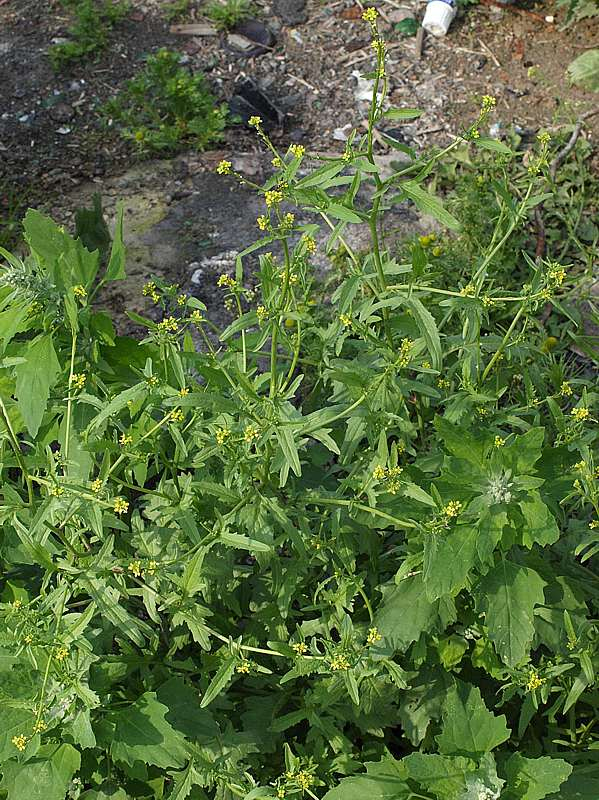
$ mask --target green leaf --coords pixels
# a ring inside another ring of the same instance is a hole
[[[599,49],[591,49],[579,56],[568,65],[567,70],[571,82],[592,91],[599,91]]]
[[[262,552],[272,552],[272,547],[265,543],[241,534],[225,531],[220,534],[218,541],[229,546],[249,551]]]
[[[389,109],[383,113],[383,118],[394,120],[393,121],[414,119],[420,117],[424,113],[422,110],[414,108],[404,108],[398,109]]]
[[[158,700],[155,692],[146,692],[133,704],[112,715],[115,726],[110,748],[111,754],[115,760],[124,762],[132,766],[137,761],[163,768],[182,767],[187,760],[187,748],[183,735],[172,727],[165,718],[170,709]]]
[[[297,447],[293,437],[293,433],[288,426],[283,424],[276,427],[276,436],[286,461],[293,471],[297,476],[301,475],[301,467]]]
[[[332,203],[325,208],[327,214],[337,219],[352,223],[360,223],[364,221],[356,212],[341,205]]]
[[[418,640],[423,632],[430,630],[438,619],[438,612],[436,604],[427,599],[424,589],[423,580],[421,574],[403,579],[397,586],[383,588],[383,601],[375,616],[376,625],[383,637],[387,639],[395,649],[402,651],[407,649],[409,645]]]
[[[64,800],[71,781],[79,769],[81,760],[79,752],[69,744],[46,745],[39,748],[34,758],[26,762],[7,761],[2,765],[3,777],[1,788],[7,790],[9,800]]]
[[[15,366],[16,382],[16,393],[19,410],[32,437],[36,436],[46,409],[51,389],[55,385],[57,377],[60,372],[60,364],[57,358],[51,334],[47,334],[36,337],[28,346],[26,353],[26,361]]]
[[[0,708],[0,763],[5,761],[10,758],[16,756],[18,752],[11,740],[15,736],[23,734],[27,735],[31,728],[35,720],[33,712],[22,708],[10,708],[3,704]]]
[[[505,792],[505,800],[542,800],[550,794],[559,790],[562,784],[572,773],[572,766],[562,759],[549,757],[527,758],[519,753],[514,753],[505,764],[505,773],[507,780],[507,788]],[[564,798],[572,798],[571,794],[565,794]]]
[[[110,256],[103,281],[107,282],[126,279],[125,270],[126,252],[123,240],[123,209],[121,205],[118,211],[114,236],[112,244]]]
[[[427,597],[431,602],[447,594],[454,596],[465,587],[468,581],[468,575],[474,564],[476,552],[477,536],[477,528],[467,525],[459,525],[447,533],[433,534],[428,535],[425,540],[424,559],[424,584]]]
[[[460,754],[473,757],[487,753],[509,738],[510,732],[506,724],[505,716],[496,717],[486,708],[478,688],[459,681],[448,691],[442,707],[443,728],[442,733],[435,738],[442,754]]]
[[[205,708],[219,695],[223,688],[227,685],[234,673],[237,659],[233,655],[224,660],[211,681],[201,700],[200,707]]]
[[[442,369],[443,359],[440,337],[435,319],[418,298],[414,297],[410,297],[405,299],[405,304],[410,310],[426,343],[430,358],[432,367],[439,371]]]
[[[400,188],[402,192],[408,199],[412,200],[421,211],[432,216],[445,226],[452,230],[458,231],[461,226],[459,221],[444,208],[440,199],[428,193],[416,181],[405,181],[400,184]]]
[[[473,768],[473,762],[460,756],[456,757],[451,757],[435,754],[413,753],[403,759],[411,778],[419,783],[425,791],[432,792],[441,800],[462,800],[466,787],[465,777],[467,772]]]
[[[531,549],[535,543],[543,546],[555,543],[559,539],[560,533],[555,518],[547,506],[543,501],[539,493],[535,491],[530,491],[526,499],[518,503],[526,522],[522,529],[522,544]]]
[[[408,772],[402,762],[397,761],[390,756],[386,756],[379,762],[366,762],[367,774],[354,776],[343,779],[338,786],[330,790],[324,795],[323,800],[409,800],[413,795],[406,781]]]
[[[506,155],[513,155],[513,151],[505,144],[495,139],[488,137],[480,137],[477,139],[473,140],[473,143],[480,148]]]
[[[485,576],[477,590],[477,607],[484,611],[489,638],[493,641],[498,654],[507,666],[516,667],[527,659],[534,632],[533,618],[534,606],[544,604],[544,582],[537,572],[529,568],[504,560]]]

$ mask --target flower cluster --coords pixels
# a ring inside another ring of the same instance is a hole
[[[377,481],[384,481],[386,491],[393,495],[397,494],[401,486],[399,478],[403,471],[403,468],[399,466],[388,468],[383,467],[379,465],[373,470],[373,478]]]

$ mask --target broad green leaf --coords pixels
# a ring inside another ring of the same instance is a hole
[[[301,466],[297,449],[291,429],[283,424],[276,427],[276,436],[284,456],[290,467],[297,476],[301,476]]]
[[[417,781],[425,791],[434,793],[439,800],[462,800],[466,787],[465,779],[467,772],[474,768],[474,763],[470,760],[460,756],[452,757],[435,754],[413,753],[403,759],[402,763],[407,767],[411,779]]]
[[[123,240],[123,209],[121,205],[118,211],[114,235],[109,259],[104,279],[107,282],[126,279],[125,266],[126,252]]]
[[[599,91],[599,49],[592,49],[583,53],[571,62],[567,67],[567,71],[571,82],[592,91]]]
[[[8,792],[7,800],[64,800],[71,781],[79,769],[81,760],[79,752],[69,744],[50,744],[40,747],[35,756],[27,762],[6,761],[2,766],[3,778],[0,787]]]
[[[437,416],[434,421],[435,427],[444,444],[447,451],[458,458],[465,460],[477,468],[481,468],[484,463],[485,444],[482,438],[476,438],[471,434],[458,426],[441,417]]]
[[[407,783],[407,771],[404,764],[387,755],[379,762],[369,762],[365,764],[368,773],[343,779],[338,786],[330,790],[324,795],[323,800],[409,800],[413,795]]]
[[[461,226],[459,221],[445,209],[440,199],[424,190],[420,184],[414,181],[402,181],[399,187],[404,195],[415,203],[419,210],[435,218],[443,225],[452,230],[458,231]]]
[[[473,143],[480,148],[506,155],[513,155],[513,151],[505,144],[495,139],[488,137],[480,137],[477,139],[473,140]]]
[[[4,702],[0,707],[0,763],[1,763],[12,757],[16,756],[18,752],[11,740],[14,736],[18,736],[22,734],[28,735],[32,726],[35,721],[35,717],[32,711],[21,708],[9,708]]]
[[[383,601],[375,616],[376,624],[383,637],[388,640],[395,649],[402,651],[407,649],[409,645],[418,640],[422,633],[431,629],[436,623],[438,619],[438,609],[437,604],[427,599],[424,589],[423,580],[421,574],[403,579],[397,586],[383,588]]]
[[[597,800],[597,787],[599,784],[599,765],[595,764],[588,764],[590,765],[575,766],[570,776],[564,784],[560,787],[560,791],[556,794],[550,795],[546,800]]]
[[[124,762],[132,766],[137,761],[163,768],[182,767],[185,763],[188,751],[183,735],[172,727],[165,718],[169,710],[167,706],[159,702],[155,692],[145,692],[136,702],[113,715],[115,727],[111,743],[110,752],[115,760]]]
[[[384,112],[383,117],[396,121],[403,120],[414,119],[420,117],[424,113],[422,110],[414,108],[393,108]]]
[[[446,533],[430,534],[425,538],[424,559],[424,585],[427,597],[431,602],[445,595],[455,595],[467,585],[469,573],[475,562],[477,537],[478,533],[475,527],[467,525],[459,525]]]
[[[170,725],[190,740],[209,741],[219,736],[219,728],[210,712],[200,708],[199,694],[180,678],[174,677],[157,689],[156,694],[157,700],[168,708],[165,719]]]
[[[508,739],[510,734],[504,714],[496,718],[487,708],[482,699],[480,691],[477,687],[458,681],[448,692],[444,701],[442,710],[443,726],[442,733],[436,737],[441,753],[451,755],[459,754],[474,757],[487,753]]]
[[[502,798],[505,794],[505,800],[542,800],[552,793],[557,792],[572,773],[572,766],[562,759],[549,757],[531,758],[525,757],[519,753],[514,753],[505,764],[505,773],[507,780],[507,787]],[[566,794],[564,798],[570,798],[571,794]]]
[[[555,543],[559,538],[560,533],[555,518],[537,491],[530,491],[526,499],[520,502],[519,506],[525,519],[525,523],[522,529],[522,544],[531,549],[535,543],[543,546]]]
[[[19,410],[32,437],[36,436],[48,403],[50,391],[55,384],[60,371],[60,364],[57,358],[51,334],[46,334],[37,337],[29,345],[26,352],[26,362],[15,366],[16,382],[16,393]]]
[[[337,219],[352,223],[360,223],[364,221],[356,212],[341,205],[332,203],[325,208],[327,214]]]
[[[534,635],[533,615],[535,605],[544,604],[544,582],[536,571],[515,563],[503,560],[485,576],[477,589],[477,607],[484,611],[488,634],[503,662],[513,668],[527,660],[530,646]]]
[[[476,545],[478,557],[483,564],[493,564],[493,552],[502,539],[503,531],[508,522],[508,517],[507,512],[498,510],[496,506],[489,508],[481,514],[478,523],[478,535],[476,539]]]

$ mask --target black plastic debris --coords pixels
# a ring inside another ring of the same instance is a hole
[[[231,32],[227,34],[225,41],[225,46],[227,50],[239,56],[248,58],[262,55],[271,50],[275,43],[275,37],[272,31],[261,22],[255,19],[248,19],[241,22],[233,28]]]
[[[282,125],[284,114],[261,90],[253,79],[247,78],[235,85],[235,93],[229,103],[229,110],[231,114],[239,117],[242,123],[247,124],[251,116],[259,116],[262,121],[262,126],[266,131]]]

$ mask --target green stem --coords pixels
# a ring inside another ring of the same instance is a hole
[[[507,331],[499,347],[494,354],[491,360],[483,372],[481,382],[483,383],[502,353],[509,339],[519,320],[524,312],[524,305],[519,309]]]
[[[401,528],[408,528],[412,529],[419,528],[415,522],[400,519],[368,505],[353,501],[331,498],[315,497],[307,501],[309,505],[334,505],[344,507],[352,508],[371,513],[396,525]]]
[[[11,445],[17,462],[20,468],[26,483],[28,494],[29,506],[33,506],[33,493],[32,480],[27,468],[21,452],[19,443],[11,424],[7,410],[1,397],[0,398],[0,415],[6,428]]]
[[[72,392],[72,386],[74,371],[74,366],[76,351],[77,335],[74,331],[72,334],[71,352],[69,373],[68,386],[67,410],[65,432],[65,462],[69,462],[68,461],[70,446],[70,434],[72,415],[72,405],[73,401]],[[63,469],[66,469],[66,463]]]

